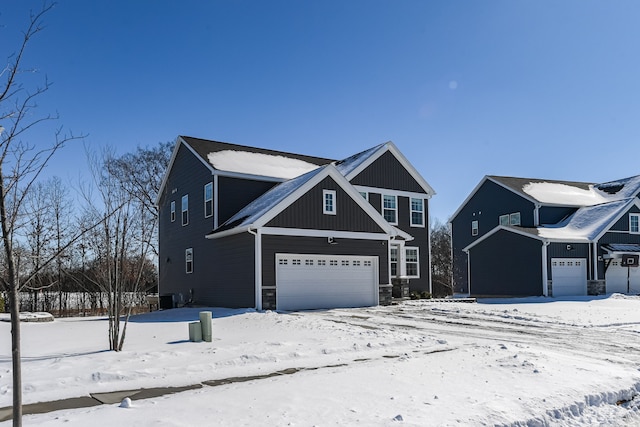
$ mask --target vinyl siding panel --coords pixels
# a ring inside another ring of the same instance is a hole
[[[453,260],[454,292],[468,293],[468,280],[467,255],[461,250],[499,225],[499,215],[521,212],[521,226],[531,228],[534,224],[534,204],[511,191],[489,180],[486,180],[451,222]],[[474,220],[478,221],[479,231],[477,236],[472,236],[471,225]]]
[[[288,253],[334,255],[353,255],[374,256],[378,257],[379,273],[379,284],[389,284],[388,255],[388,249],[387,240],[337,239],[337,244],[329,244],[326,238],[262,235],[262,267],[263,271],[262,286],[275,286],[276,282],[275,275],[275,253]]]
[[[380,226],[331,178],[331,177],[327,177],[317,185],[302,196],[274,218],[267,223],[266,227],[279,227],[308,229],[331,230],[378,233],[384,233]],[[323,190],[336,190],[336,215],[329,215],[323,213]]]
[[[188,149],[181,145],[177,151],[174,166],[169,173],[159,205],[159,293],[182,293],[184,297],[188,299],[189,289],[197,286],[194,281],[199,280],[197,275],[185,275],[185,250],[193,247],[196,260],[204,254],[202,249],[205,242],[205,235],[213,229],[213,217],[204,218],[204,185],[212,180],[211,171],[191,153]],[[187,193],[189,198],[189,222],[187,226],[182,226],[181,215],[181,199]],[[176,202],[176,219],[172,223],[170,219],[170,206],[172,200]]]
[[[194,266],[192,274],[186,274],[184,268],[184,255],[175,262],[171,259],[170,264],[177,267],[172,273],[172,280],[166,280],[161,293],[170,293],[183,294],[186,300],[192,289],[194,303],[200,305],[235,308],[244,307],[255,307],[255,260],[254,251],[255,247],[254,236],[247,232],[213,240],[203,240],[193,245],[194,253]]]
[[[542,279],[542,242],[538,240],[519,235],[505,230],[501,230],[487,239],[473,247],[470,251],[470,290],[472,296],[538,296],[543,294]]]
[[[248,204],[266,192],[278,183],[246,179],[218,176],[218,199],[219,203],[218,216],[218,225],[221,225]]]
[[[351,180],[352,185],[360,185],[379,188],[383,188],[420,193],[425,193],[425,191],[390,151],[388,151],[383,154],[370,165]]]

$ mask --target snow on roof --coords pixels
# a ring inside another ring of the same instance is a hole
[[[634,202],[633,198],[597,205],[582,207],[569,217],[556,225],[544,226],[538,228],[538,235],[543,238],[563,240],[582,240],[589,241],[594,239],[624,210],[628,209],[630,204]]]
[[[363,163],[372,155],[380,149],[380,147],[386,145],[383,143],[369,149],[356,154],[335,163],[335,165],[339,172],[344,176],[346,176],[357,168]]]
[[[620,198],[627,198],[637,196],[640,191],[640,175],[631,177],[609,182],[594,185],[597,189],[607,194]]]
[[[287,179],[297,177],[318,168],[317,165],[297,159],[283,156],[245,151],[229,150],[221,150],[223,151],[212,152],[207,155],[207,159],[214,168],[218,170]]]
[[[586,190],[578,187],[560,183],[546,182],[532,182],[523,186],[522,191],[542,203],[567,205],[582,206],[591,206],[604,203],[611,201],[611,197],[607,197],[607,195],[591,186]]]
[[[305,174],[281,183],[275,186],[265,193],[250,203],[242,209],[214,231],[214,233],[237,227],[249,226],[288,196],[315,176],[326,168],[326,167],[319,167]]]
[[[593,206],[614,201],[622,200],[637,196],[640,191],[640,176],[636,176],[615,181],[605,183],[589,185],[587,186],[567,183],[555,182],[530,182],[522,186],[522,191],[541,203],[575,206]]]

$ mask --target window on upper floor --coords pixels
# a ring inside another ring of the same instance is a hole
[[[414,278],[419,278],[419,247],[405,247],[405,257],[406,273],[407,277]]]
[[[473,220],[471,224],[471,230],[472,236],[477,236],[479,232],[479,224],[478,220]]]
[[[193,272],[193,248],[189,248],[185,250],[185,270],[187,274],[189,274]]]
[[[323,190],[323,213],[330,215],[336,215],[336,190]]]
[[[175,201],[171,201],[170,208],[170,218],[171,222],[175,222],[176,216],[176,203]]]
[[[393,195],[383,195],[383,216],[385,220],[391,224],[397,225],[397,196]]]
[[[636,234],[640,234],[640,214],[635,214],[631,213],[633,214],[629,214],[629,229],[630,233]]]
[[[516,212],[509,215],[510,225],[514,226],[517,225],[521,225],[521,219],[520,212]]]
[[[213,184],[214,183],[210,182],[204,185],[204,214],[205,218],[211,217],[213,214]]]
[[[425,223],[424,218],[424,200],[417,198],[410,198],[410,216],[411,214],[410,222],[411,226],[418,227],[424,227]]]
[[[499,218],[499,225],[504,226],[508,226],[510,223],[510,218],[509,214],[504,214],[506,215],[500,215]]]
[[[359,192],[362,197],[366,200],[368,201],[368,192],[365,192],[361,191]]]
[[[188,208],[188,195],[184,195],[183,197],[182,195],[182,205],[181,203],[182,209],[182,224],[183,226],[187,225],[189,221]]]

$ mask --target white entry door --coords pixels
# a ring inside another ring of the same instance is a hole
[[[378,272],[377,257],[328,255],[276,254],[276,310],[295,310],[329,308],[372,306],[378,304]]]
[[[607,268],[605,276],[607,293],[628,293],[635,294],[640,293],[640,267],[629,267],[621,265],[621,259],[613,259]]]
[[[552,294],[554,297],[563,296],[587,295],[587,266],[586,259],[582,258],[552,258],[551,262],[552,284]]]

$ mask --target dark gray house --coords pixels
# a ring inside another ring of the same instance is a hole
[[[450,219],[455,292],[477,296],[556,296],[597,294],[617,292],[628,293],[640,293],[640,270],[637,266],[640,253],[640,176],[600,184],[495,176],[485,176]]]
[[[435,192],[391,142],[383,143],[341,161],[179,136],[158,198],[159,216],[159,285],[161,293],[176,295],[178,301],[216,306],[287,310],[377,305],[390,302],[393,284],[408,284],[414,290],[430,290],[428,202]]]

